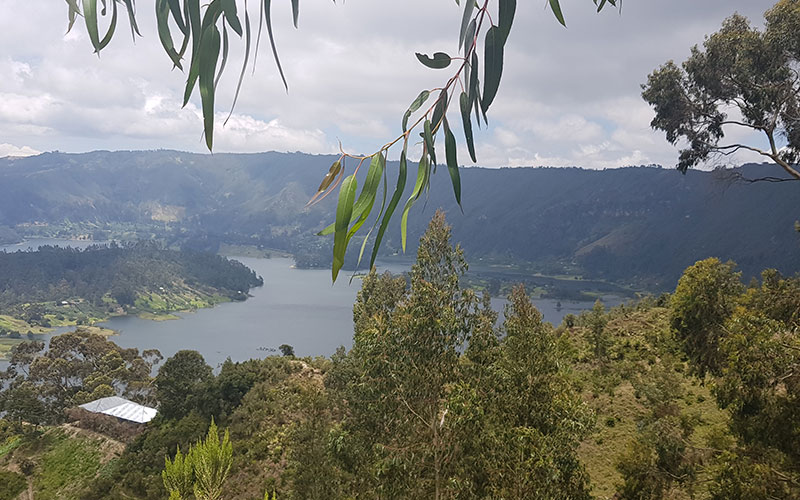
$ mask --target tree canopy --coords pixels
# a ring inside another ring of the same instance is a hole
[[[685,141],[686,145],[680,152],[677,167],[681,172],[716,157],[725,157],[743,150],[755,152],[778,165],[795,180],[800,180],[797,163],[800,152],[800,75],[797,68],[800,61],[800,0],[782,0],[765,13],[766,25],[764,31],[753,27],[745,17],[735,14],[725,20],[720,30],[707,37],[702,48],[694,46],[688,59],[679,65],[670,60],[649,75],[641,96],[657,111],[651,126],[666,133],[667,140],[673,144]],[[758,142],[737,141],[744,131],[762,133],[766,140],[766,148]]]

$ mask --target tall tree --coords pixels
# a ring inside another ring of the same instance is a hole
[[[800,180],[797,163],[800,152],[800,76],[797,70],[800,59],[800,45],[796,36],[800,28],[800,0],[781,0],[765,14],[767,27],[762,31],[752,27],[744,16],[735,14],[725,20],[720,30],[706,38],[702,48],[693,47],[689,58],[679,66],[671,60],[654,71],[643,86],[642,96],[657,112],[651,124],[653,128],[666,132],[666,138],[672,145],[685,140],[686,146],[680,151],[677,168],[683,172],[716,156],[727,156],[742,150],[755,152],[776,164],[793,179]],[[763,135],[768,145],[765,149],[759,142],[743,142],[736,139],[744,131],[757,132]]]

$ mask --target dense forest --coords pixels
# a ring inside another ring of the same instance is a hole
[[[765,177],[774,173],[769,165],[753,165],[717,172],[690,171],[685,175],[655,167],[636,167],[596,171],[576,168],[462,169],[463,215],[456,204],[447,176],[434,176],[427,199],[412,210],[409,221],[409,255],[433,211],[442,206],[453,224],[454,235],[474,262],[495,262],[549,275],[576,275],[619,282],[652,291],[673,289],[682,271],[700,257],[715,256],[736,261],[747,277],[757,276],[765,266],[789,274],[800,271],[795,255],[800,243],[793,230],[800,194],[791,183],[749,183],[735,179]],[[315,234],[334,220],[335,196],[311,207],[305,206],[318,187],[318,173],[335,158],[297,153],[224,154],[202,155],[172,151],[98,152],[81,154],[47,153],[33,157],[0,159],[0,227],[24,237],[43,236],[157,239],[172,247],[218,251],[223,243],[277,249],[293,254],[299,267],[329,267],[333,240]],[[384,241],[384,256],[400,252],[399,225],[391,224]],[[348,253],[347,267],[354,268],[358,251]],[[386,168],[394,173],[398,163],[389,161]]]
[[[38,498],[80,499],[103,498],[218,498],[207,492],[216,491],[229,499],[391,498],[684,499],[794,499],[800,495],[799,428],[800,278],[786,278],[771,269],[745,287],[734,263],[709,258],[686,268],[674,292],[605,310],[601,303],[578,316],[568,315],[558,327],[544,322],[522,287],[514,288],[501,318],[488,306],[488,299],[461,283],[467,265],[462,248],[450,245],[451,231],[438,212],[421,240],[410,278],[371,274],[365,277],[353,308],[354,343],[330,358],[296,359],[285,345],[284,356],[223,364],[217,374],[196,351],[181,351],[161,364],[158,352],[119,348],[108,340],[80,330],[54,339],[48,351],[35,341],[15,347],[0,400],[5,417],[0,423],[0,461],[7,499],[30,487]],[[111,393],[159,407],[159,415],[144,427],[130,427],[73,410],[75,405]]]
[[[159,313],[201,307],[225,300],[244,300],[251,287],[263,285],[263,279],[237,261],[209,253],[168,250],[150,241],[124,244],[95,245],[82,249],[42,246],[36,251],[0,252],[0,333],[20,333],[20,328],[89,323],[110,315],[137,312]]]

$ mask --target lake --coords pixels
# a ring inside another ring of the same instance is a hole
[[[201,352],[211,366],[216,367],[227,358],[238,361],[275,354],[280,344],[291,344],[298,356],[330,356],[339,345],[352,346],[352,306],[361,282],[356,278],[349,284],[349,274],[343,273],[336,284],[331,285],[329,269],[300,270],[292,267],[292,259],[235,257],[264,278],[264,286],[250,290],[251,297],[242,302],[224,303],[211,308],[178,314],[180,320],[154,321],[131,316],[116,317],[99,324],[120,333],[110,339],[124,348],[133,347],[141,349],[156,348],[167,358],[182,349],[193,349]],[[561,309],[556,299],[538,299],[533,301],[543,314],[545,320],[558,325],[565,314],[578,312],[592,307],[593,303],[561,301]],[[53,240],[35,240],[26,244],[0,247],[9,251],[47,244],[53,244],[85,247],[93,242]],[[391,264],[378,269],[397,273],[408,269],[400,264]],[[604,297],[607,306],[617,305],[623,300],[614,296]],[[492,300],[494,309],[501,311],[506,300],[498,298]]]

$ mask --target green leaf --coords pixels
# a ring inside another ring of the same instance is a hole
[[[497,93],[502,75],[504,51],[504,40],[499,28],[494,26],[488,30],[485,40],[484,71],[484,84],[483,97],[481,105],[484,112],[488,111],[489,107],[493,101]]]
[[[431,121],[425,119],[423,131],[423,136],[427,152],[430,157],[431,161],[434,165],[437,163],[436,160],[434,143],[431,125]]]
[[[158,35],[163,48],[172,61],[175,67],[183,70],[181,63],[181,57],[175,49],[174,44],[168,23],[170,12],[169,0],[156,0],[156,15]]]
[[[187,27],[187,22],[184,21],[179,0],[168,0],[169,8],[171,12],[173,18],[176,24],[183,34],[188,34]]]
[[[374,266],[378,251],[389,222],[401,198],[406,185],[407,175],[407,159],[406,155],[407,149],[407,140],[401,153],[398,176],[395,190],[384,214],[375,241],[370,261],[370,269]]]
[[[78,0],[65,0],[68,5],[68,16],[69,22],[67,32],[70,32],[73,27],[77,17],[82,14],[78,5]]]
[[[460,107],[465,137],[471,159],[475,164],[476,160],[472,128],[470,113],[471,109],[471,102],[468,95],[463,91],[460,95]]]
[[[476,97],[479,92],[478,76],[479,68],[479,62],[478,57],[476,52],[473,52],[471,58],[471,64],[470,77],[468,82],[467,91],[470,98],[470,102],[476,102]]]
[[[448,96],[446,90],[442,90],[440,93],[434,108],[431,124],[433,133],[435,134],[441,124],[446,112]]]
[[[456,200],[463,213],[463,208],[461,205],[461,184],[457,158],[457,147],[455,138],[450,128],[446,118],[444,121],[445,143],[446,159]]]
[[[366,245],[370,236],[381,219],[382,216],[386,207],[387,193],[387,180],[386,169],[382,168],[383,190],[381,208],[372,226],[365,237],[362,243],[359,254],[356,268],[360,265]],[[384,167],[385,163],[386,157],[383,157]],[[370,269],[373,267],[370,264]],[[352,283],[352,276],[351,281]]]
[[[141,36],[136,19],[135,14],[135,9],[133,4],[133,0],[123,0],[124,5],[125,4],[128,15],[132,36],[135,41],[135,36],[137,35]]]
[[[424,65],[430,68],[435,69],[443,69],[447,67],[451,64],[452,59],[448,54],[441,52],[434,53],[432,58],[425,54],[417,53],[415,54],[418,60]]]
[[[229,41],[227,29],[227,23],[223,17],[222,46],[222,57],[214,84],[214,87],[217,88],[220,79],[224,71],[225,67],[227,63],[229,48]]]
[[[517,4],[516,0],[499,0],[499,14],[498,27],[502,36],[503,44],[505,44],[510,33],[514,18]]]
[[[402,128],[405,133],[407,129],[408,120],[412,114],[416,111],[426,102],[430,95],[430,92],[427,90],[423,90],[412,103],[407,110],[404,115],[402,123]]]
[[[334,283],[343,264],[347,241],[347,234],[353,209],[353,205],[357,188],[357,181],[354,174],[352,174],[344,179],[339,194],[336,217],[332,269],[332,280]]]
[[[98,51],[106,47],[110,42],[113,36],[116,27],[117,19],[117,4],[115,0],[112,4],[112,18],[110,23],[109,28],[104,37],[100,42]]]
[[[292,6],[293,22],[295,28],[298,28],[299,10],[299,0],[292,0],[291,3]]]
[[[362,190],[354,206],[352,216],[356,221],[348,232],[347,239],[348,243],[352,237],[361,227],[367,219],[376,198],[377,192],[385,165],[383,154],[380,152],[373,156],[370,165]]]
[[[214,81],[216,68],[220,50],[220,33],[216,26],[212,24],[207,33],[204,33],[201,43],[201,50],[198,67],[199,87],[201,98],[204,123],[204,133],[207,147],[211,151],[213,147],[214,110],[215,90]]]
[[[427,178],[429,171],[429,167],[427,163],[427,157],[423,156],[419,163],[416,183],[411,195],[407,201],[404,207],[401,219],[401,241],[403,252],[406,250],[407,232],[407,219],[409,211],[411,207],[421,194],[424,187],[427,183]]]
[[[463,49],[465,56],[473,46],[477,25],[474,18],[470,23],[467,29],[465,37],[465,41]]]
[[[475,4],[475,0],[466,0],[465,2],[461,25],[459,40],[459,49],[465,44],[465,40],[471,43],[472,39],[467,35],[468,31],[468,27],[472,19],[472,15],[474,8]]]
[[[247,66],[249,61],[251,41],[251,27],[249,14],[245,8],[245,53],[243,62],[236,89],[229,114],[224,123],[226,125],[232,114],[237,102],[240,91]]]
[[[202,33],[199,0],[186,0],[186,6],[192,38],[192,52],[189,72],[184,93],[183,106],[186,106],[190,98],[197,80],[199,72],[199,48],[202,37]]]
[[[84,19],[90,41],[96,52],[99,52],[100,48],[100,43],[97,14],[97,0],[83,0],[83,9]]]
[[[243,33],[242,27],[237,13],[236,0],[222,0],[222,8],[224,15],[226,21],[237,34],[241,37]]]
[[[566,25],[560,5],[559,0],[549,0],[549,4],[553,12],[559,23],[566,27]]]
[[[288,93],[288,84],[285,77],[280,61],[274,39],[271,18],[271,0],[264,0],[264,14],[269,38],[275,62],[285,88]]]

